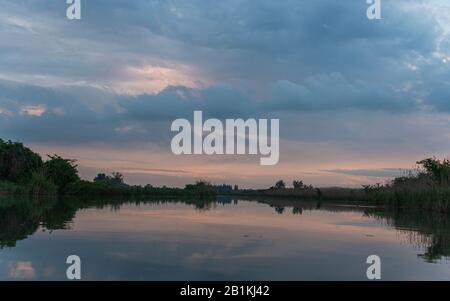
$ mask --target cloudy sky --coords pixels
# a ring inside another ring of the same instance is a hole
[[[198,179],[206,179],[216,183],[237,183],[244,187],[267,187],[280,177],[288,181],[298,178],[317,186],[343,185],[352,186],[383,181],[413,167],[417,160],[430,156],[442,157],[450,154],[450,4],[448,0],[382,0],[382,19],[373,21],[366,19],[366,0],[227,0],[221,1],[199,0],[82,0],[82,20],[67,20],[65,0],[1,0],[0,8],[0,137],[24,142],[43,155],[55,153],[78,160],[82,176],[90,180],[98,172],[122,171],[129,183],[180,186]],[[205,118],[280,118],[280,163],[274,166],[259,166],[259,156],[174,156],[170,149],[170,123],[177,118],[192,118],[196,109],[204,111]]]

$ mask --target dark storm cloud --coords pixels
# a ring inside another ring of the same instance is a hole
[[[101,107],[97,105],[89,105],[93,95],[103,94],[107,93],[85,88],[84,93],[79,89],[72,93],[58,89],[19,84],[6,81],[0,81],[0,108],[4,111],[0,116],[0,136],[13,139],[24,139],[28,141],[34,141],[64,143],[71,141],[75,143],[80,142],[90,142],[104,139],[109,140],[114,137],[114,124],[119,124],[120,116],[116,107],[110,103]],[[83,94],[88,97],[86,99],[80,98]]]
[[[332,123],[337,117],[329,111],[356,110],[370,112],[381,111],[387,114],[416,112],[424,105],[438,111],[448,111],[450,65],[442,62],[448,51],[448,36],[434,15],[428,13],[425,1],[383,1],[383,20],[372,22],[365,17],[366,2],[361,0],[343,1],[320,0],[248,1],[240,0],[212,1],[153,1],[97,0],[83,1],[82,20],[74,23],[65,19],[65,1],[3,1],[0,23],[0,78],[9,80],[0,83],[0,136],[59,143],[111,142],[118,143],[142,140],[167,141],[171,119],[190,118],[194,109],[204,110],[206,117],[226,118],[275,116],[279,113],[327,112],[324,121]],[[120,93],[127,80],[126,67],[142,68],[148,65],[179,70],[180,64],[194,70],[187,77],[197,77],[203,84],[196,88],[174,85],[153,94],[139,91],[130,96]],[[39,106],[40,116],[26,114],[27,106]],[[316,127],[313,135],[327,139],[327,133],[319,133],[321,127]],[[283,131],[290,138],[301,139],[292,131]],[[360,135],[354,131],[349,139],[360,139]]]
[[[28,58],[23,65],[19,60],[12,65],[10,56],[2,61],[4,65],[22,72],[51,72],[64,77],[95,81],[96,76],[106,77],[115,75],[122,65],[139,65],[146,61],[169,61],[184,62],[200,68],[209,78],[219,81],[259,81],[263,83],[280,80],[287,80],[298,83],[306,77],[337,72],[353,80],[380,81],[396,84],[411,77],[411,73],[404,68],[404,64],[421,56],[428,56],[436,50],[437,42],[442,32],[435,19],[421,9],[405,9],[411,1],[384,1],[383,6],[383,21],[371,22],[365,17],[366,3],[360,0],[342,1],[319,0],[311,1],[286,0],[282,1],[249,1],[240,0],[216,1],[213,6],[207,1],[116,1],[94,0],[84,2],[82,21],[77,23],[65,21],[63,1],[26,1],[22,5],[9,1],[4,5],[16,16],[26,18],[30,15],[36,15],[35,20],[42,23],[35,30],[41,39],[48,38],[48,43],[23,46],[23,39],[30,37],[24,33],[9,35],[12,30],[7,28],[2,33],[8,37],[9,50]]]
[[[98,89],[85,87],[57,89],[0,81],[0,136],[39,142],[75,143],[106,142],[118,144],[136,141],[151,141],[155,143],[167,143],[171,137],[170,124],[174,119],[183,118],[192,119],[194,110],[204,111],[204,118],[280,118],[282,123],[281,133],[284,139],[328,140],[333,139],[343,142],[363,143],[370,147],[370,138],[366,134],[370,127],[360,133],[353,128],[367,124],[373,127],[379,120],[383,119],[383,112],[395,114],[401,111],[410,112],[411,106],[394,93],[373,98],[373,102],[360,101],[360,97],[372,97],[371,93],[363,94],[364,89],[347,83],[338,75],[332,75],[329,79],[313,80],[302,86],[287,82],[279,82],[269,89],[270,93],[261,98],[238,90],[226,85],[211,86],[203,89],[189,89],[185,87],[169,87],[154,95],[127,96],[108,93]],[[376,126],[391,133],[382,135],[386,143],[401,143],[402,139],[394,136],[398,133],[398,123],[393,130],[386,124]],[[339,89],[327,90],[327,86],[333,77],[340,82]],[[400,102],[397,107],[387,105],[389,99]],[[325,101],[329,99],[335,100],[335,104]],[[373,114],[375,109],[379,111],[378,115]],[[392,118],[388,124],[392,124]]]

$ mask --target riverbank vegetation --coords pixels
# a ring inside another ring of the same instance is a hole
[[[185,189],[177,188],[161,187],[129,185],[125,183],[123,175],[114,171],[111,176],[102,173],[97,175],[93,181],[82,180],[79,176],[75,160],[63,158],[57,155],[48,155],[44,162],[41,156],[19,142],[6,141],[0,140],[0,195],[9,195],[35,197],[44,196],[50,197],[63,196],[111,196],[134,197],[208,197],[215,196],[216,192],[207,181],[199,181],[194,184],[186,185]]]
[[[450,162],[448,159],[440,160],[433,157],[417,162],[418,166],[417,170],[406,176],[396,178],[386,185],[379,185],[365,186],[364,189],[370,199],[378,204],[386,204],[395,207],[405,207],[433,211],[450,212]]]
[[[110,175],[100,173],[91,181],[81,179],[78,173],[78,167],[75,160],[63,158],[57,155],[50,155],[44,160],[30,149],[18,142],[4,141],[0,138],[0,195],[43,196],[86,196],[157,197],[211,197],[219,194],[224,195],[308,199],[353,202],[363,202],[400,208],[409,208],[450,213],[450,160],[446,159],[442,160],[430,158],[417,162],[417,169],[405,176],[396,178],[385,184],[367,185],[360,188],[347,188],[337,187],[319,188],[307,185],[300,180],[295,180],[289,186],[282,180],[277,181],[273,186],[267,189],[239,189],[237,185],[233,187],[229,185],[218,185],[214,186],[205,181],[199,181],[194,184],[189,184],[182,188],[156,187],[149,184],[144,186],[126,184],[122,174],[115,172]]]
[[[267,189],[261,189],[257,190],[251,189],[235,191],[228,193],[231,195],[235,195],[261,197],[271,197],[288,198],[307,199],[327,201],[362,202],[370,204],[402,208],[450,213],[450,159],[441,160],[434,158],[429,158],[417,162],[417,169],[404,176],[395,178],[384,184],[366,185],[360,188],[326,187],[316,188],[311,185],[305,185],[303,181],[295,180],[290,187],[282,180],[277,181],[274,186]]]

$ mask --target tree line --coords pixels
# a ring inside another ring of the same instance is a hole
[[[9,194],[39,196],[44,195],[101,195],[110,196],[114,195],[127,196],[175,196],[179,197],[192,196],[212,196],[217,194],[211,184],[205,181],[198,181],[194,184],[186,185],[185,189],[162,187],[155,187],[149,184],[144,186],[130,185],[126,184],[123,175],[118,172],[113,172],[110,176],[100,172],[91,182],[81,179],[79,175],[76,160],[64,158],[58,155],[48,155],[44,161],[41,156],[19,142],[7,141],[0,139],[0,194]]]

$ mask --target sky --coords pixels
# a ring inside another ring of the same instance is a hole
[[[381,0],[382,20],[368,20],[366,0],[271,0],[177,1],[81,0],[81,20],[67,20],[65,0],[2,0],[0,12],[0,138],[23,142],[42,155],[57,153],[65,157],[76,159],[83,178],[91,179],[99,172],[121,171],[128,183],[181,186],[199,179],[258,188],[271,186],[278,178],[289,182],[297,178],[316,186],[359,186],[372,183],[382,183],[415,167],[415,161],[431,156],[444,157],[450,153],[450,4],[447,0]],[[202,110],[205,118],[278,118],[280,122],[280,160],[276,166],[259,166],[259,155],[174,155],[170,148],[172,121],[178,118],[192,119],[194,110]]]

